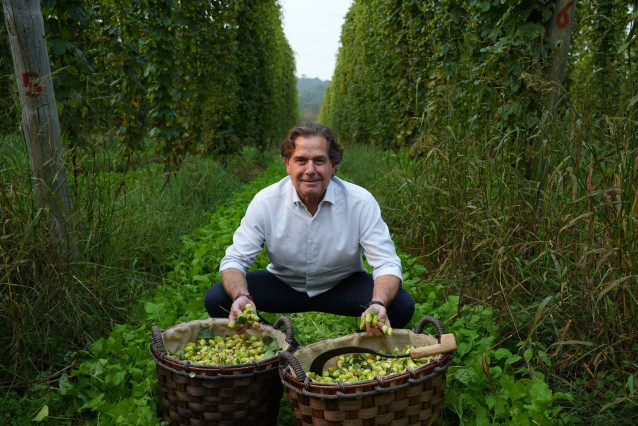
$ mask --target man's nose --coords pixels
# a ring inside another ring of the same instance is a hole
[[[305,172],[308,174],[314,174],[315,172],[315,166],[313,161],[308,161]]]

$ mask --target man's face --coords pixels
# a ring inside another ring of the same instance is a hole
[[[330,160],[328,153],[328,142],[323,136],[300,136],[295,139],[295,147],[291,154],[290,158],[285,161],[286,165],[287,171],[300,198],[308,208],[316,208],[321,200],[322,200],[331,178],[335,171],[335,167]]]

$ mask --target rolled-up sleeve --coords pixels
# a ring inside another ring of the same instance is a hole
[[[391,238],[387,224],[383,221],[378,203],[373,199],[369,199],[367,208],[361,210],[360,226],[361,238],[360,243],[367,260],[373,272],[373,279],[377,280],[378,276],[391,275],[398,277],[402,282],[402,272],[401,261],[396,252],[395,246]]]

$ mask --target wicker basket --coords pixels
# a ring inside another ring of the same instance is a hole
[[[278,373],[279,359],[281,352],[275,356],[264,360],[240,365],[218,366],[199,365],[174,359],[167,354],[167,350],[172,353],[182,348],[185,344],[196,340],[197,334],[201,329],[210,329],[217,335],[223,336],[235,333],[228,326],[228,319],[206,319],[181,323],[164,330],[152,326],[152,340],[150,352],[155,361],[164,420],[174,425],[276,425],[283,390]],[[286,353],[294,352],[298,345],[294,339],[292,324],[287,317],[281,316],[273,326],[263,323],[258,330],[250,329],[246,333],[271,336]],[[285,324],[286,332],[278,330]]]
[[[437,344],[444,333],[443,327],[439,320],[431,317],[424,317],[413,331],[405,330],[395,330],[393,336],[369,336],[364,333],[357,333],[335,339],[329,339],[300,348],[295,354],[282,354],[279,372],[283,384],[287,389],[287,393],[297,425],[417,425],[441,424],[444,407],[444,394],[446,386],[446,371],[453,357],[452,353],[439,355],[427,364],[404,372],[381,377],[377,376],[372,380],[334,384],[315,382],[307,378],[305,374],[314,359],[328,349],[351,345],[361,346],[389,353],[395,347],[408,344],[426,346]],[[430,335],[422,332],[426,323],[434,324],[440,334]]]

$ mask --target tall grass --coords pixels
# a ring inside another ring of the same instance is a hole
[[[224,165],[215,160],[189,158],[178,172],[169,174],[149,156],[137,158],[128,163],[112,152],[106,139],[93,141],[90,147],[76,147],[69,152],[69,180],[74,204],[73,214],[77,229],[74,243],[79,255],[76,262],[57,253],[58,242],[48,220],[49,212],[35,205],[32,179],[24,140],[19,137],[5,137],[0,144],[0,222],[2,226],[0,238],[0,320],[5,326],[0,333],[0,380],[2,389],[23,389],[36,382],[53,381],[69,367],[71,353],[108,333],[114,323],[126,322],[136,301],[164,280],[166,273],[172,269],[171,260],[181,248],[181,238],[206,222],[206,213],[235,192],[264,165],[264,155],[250,150],[228,159]]]
[[[463,125],[452,109],[436,126],[422,123],[424,129],[417,143],[409,148],[394,152],[351,148],[346,152],[342,169],[348,173],[364,170],[356,179],[369,188],[381,199],[386,218],[399,249],[419,257],[428,270],[427,278],[450,278],[449,293],[462,295],[461,305],[482,304],[498,312],[501,335],[521,344],[521,352],[534,342],[545,355],[532,366],[549,374],[552,385],[567,389],[579,398],[575,410],[594,416],[602,413],[609,421],[627,417],[636,401],[635,392],[638,310],[638,161],[637,124],[635,119],[594,116],[571,108],[557,118],[551,137],[545,141],[537,154],[546,163],[548,172],[535,182],[525,178],[524,160],[515,148],[515,135],[500,135],[487,127],[473,132]]]

